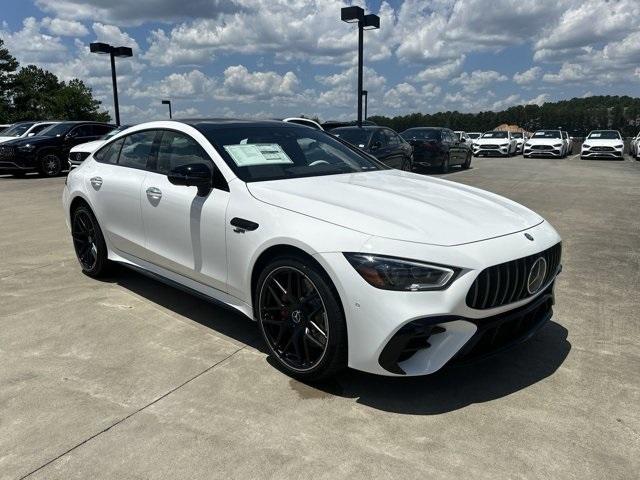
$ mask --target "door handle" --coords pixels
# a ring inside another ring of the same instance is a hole
[[[97,190],[102,186],[103,181],[101,177],[92,177],[90,180],[91,185]]]
[[[156,187],[150,187],[146,189],[146,194],[148,198],[153,200],[157,200],[161,199],[162,195],[162,193],[160,189]]]

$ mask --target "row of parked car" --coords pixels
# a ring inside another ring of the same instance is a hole
[[[390,128],[365,121],[361,127],[349,122],[328,122],[320,124],[310,119],[293,117],[281,120],[290,123],[294,123],[325,131],[358,148],[390,167],[410,171],[426,168],[437,168],[442,172],[448,172],[451,166],[457,165],[464,169],[470,168],[472,156],[508,156],[521,154],[526,158],[537,156],[563,158],[574,152],[574,139],[565,131],[557,129],[545,129],[534,132],[530,137],[521,132],[502,131],[474,132],[455,131],[442,127],[414,127],[398,133]],[[110,138],[130,126],[86,121],[25,121],[11,125],[0,132],[0,169],[21,177],[34,170],[44,176],[56,176],[68,168],[73,168],[79,165]],[[590,133],[581,147],[580,158],[623,158],[624,145],[621,134],[614,130],[595,130]],[[630,154],[640,160],[640,133],[631,141]]]

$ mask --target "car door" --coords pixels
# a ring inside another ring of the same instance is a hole
[[[379,160],[389,166],[390,166],[391,158],[390,151],[388,143],[388,138],[383,129],[377,129],[372,136],[371,142],[370,153],[376,157]]]
[[[389,159],[386,164],[394,168],[401,169],[404,159],[405,154],[402,147],[402,143],[397,136],[392,130],[386,129],[385,128],[384,133],[386,137],[389,150]]]
[[[154,155],[153,144],[156,131],[142,131],[112,141],[93,155],[97,163],[87,175],[88,181],[86,189],[94,206],[103,231],[111,246],[119,255],[143,258],[146,244],[146,237],[142,222],[140,199],[140,193],[146,173],[147,164],[152,160]]]
[[[211,159],[195,139],[182,132],[163,130],[159,143],[156,167],[146,175],[141,191],[142,216],[146,234],[146,259],[160,267],[220,290],[226,291],[227,269],[225,231],[226,227],[225,218],[229,197],[228,186],[225,190],[224,180]],[[176,167],[195,163],[207,165],[223,184],[213,188],[206,196],[199,196],[197,188],[175,185],[169,181],[167,174]]]
[[[444,130],[443,132],[447,142],[449,146],[449,159],[450,165],[461,163],[460,158],[460,141],[457,134],[450,130]]]

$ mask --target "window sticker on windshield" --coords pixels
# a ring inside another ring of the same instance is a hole
[[[275,164],[293,164],[293,162],[284,151],[279,144],[259,144],[224,145],[224,148],[229,154],[238,167]]]
[[[592,133],[591,136],[593,138],[597,138],[601,137],[601,133]]]

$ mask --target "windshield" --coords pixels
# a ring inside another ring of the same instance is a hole
[[[106,134],[101,137],[100,140],[107,140],[112,137],[116,135],[126,129],[130,127],[130,125],[122,125],[112,130]]]
[[[616,140],[621,139],[621,137],[618,131],[592,131],[587,138],[590,139],[601,139]]]
[[[35,124],[35,122],[31,123],[23,123],[10,127],[2,132],[2,136],[13,137],[19,137],[25,133],[29,128]]]
[[[355,127],[357,128],[338,128],[331,131],[332,134],[353,145],[363,148],[368,144],[373,132],[372,130],[364,129]]]
[[[533,134],[533,138],[561,138],[561,134],[560,131],[556,130],[539,130],[541,131],[537,131]]]
[[[523,133],[519,132],[512,132],[511,136],[514,138],[523,138]]]
[[[414,129],[410,129],[406,130],[399,135],[406,140],[418,139],[421,140],[440,140],[440,130],[435,129],[419,128]]]
[[[42,136],[61,136],[67,133],[75,124],[63,123],[58,123],[51,126],[41,131],[39,135]]]
[[[508,132],[498,131],[494,131],[492,132],[487,132],[482,135],[482,138],[508,138]]]
[[[476,139],[480,137],[480,134],[478,133],[469,133],[468,136],[472,139]]]
[[[292,124],[285,124],[281,127],[271,126],[243,126],[223,127],[213,124],[202,124],[196,126],[214,147],[233,171],[245,182],[261,181],[382,170],[384,166],[365,154],[351,148],[324,132]]]

